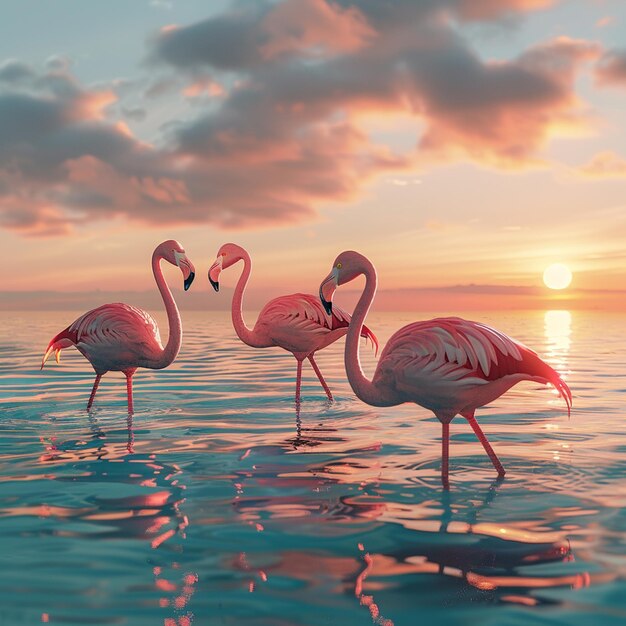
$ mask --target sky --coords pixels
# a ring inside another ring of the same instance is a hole
[[[180,240],[198,270],[196,301],[223,308],[210,294],[206,271],[221,244],[231,240],[248,248],[253,262],[249,301],[255,307],[271,296],[298,291],[315,292],[339,251],[354,248],[369,257],[378,269],[381,308],[409,310],[472,308],[561,308],[626,309],[626,3],[620,0],[321,0],[244,1],[148,0],[87,3],[76,0],[25,0],[3,6],[3,36],[0,40],[0,244],[6,255],[0,288],[12,308],[37,301],[38,293],[61,292],[70,301],[81,293],[154,291],[149,255],[160,240]],[[566,263],[575,275],[570,289],[550,292],[542,283],[543,269],[553,263]],[[240,273],[233,268],[221,276],[227,295]],[[176,271],[166,272],[173,285]]]

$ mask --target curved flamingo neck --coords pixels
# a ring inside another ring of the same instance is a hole
[[[171,292],[166,282],[162,272],[160,263],[163,257],[155,251],[152,257],[152,269],[156,283],[163,299],[168,319],[169,331],[169,335],[167,343],[160,357],[153,362],[152,367],[155,369],[161,369],[170,365],[177,356],[181,346],[182,340],[182,327],[180,315],[178,309]]]
[[[360,337],[364,322],[376,293],[377,287],[377,279],[376,270],[369,260],[364,259],[362,272],[366,279],[365,287],[354,310],[346,338],[345,351],[345,365],[347,377],[353,390],[359,399],[372,406],[388,406],[398,403],[391,399],[387,399],[383,390],[374,385],[365,375],[361,367],[359,354],[360,346]]]
[[[244,267],[234,291],[232,302],[231,311],[232,322],[237,335],[245,343],[250,346],[255,347],[259,345],[255,337],[254,331],[247,326],[244,320],[242,307],[243,297],[251,272],[251,260],[249,254],[241,247],[241,261],[243,259]]]

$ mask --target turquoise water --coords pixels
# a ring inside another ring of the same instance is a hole
[[[135,413],[131,429],[126,421],[124,376],[111,373],[103,379],[92,413],[84,410],[93,379],[88,363],[75,351],[64,351],[61,366],[51,362],[42,373],[38,364],[49,338],[76,317],[70,313],[1,313],[0,514],[0,624],[127,624],[131,626],[249,625],[432,625],[617,624],[626,622],[626,448],[623,407],[626,396],[624,369],[625,327],[623,316],[554,312],[466,314],[496,326],[536,349],[563,374],[574,392],[574,410],[569,421],[563,402],[549,389],[523,383],[477,416],[509,474],[496,483],[494,469],[467,424],[456,419],[451,426],[451,491],[442,491],[439,479],[440,425],[424,409],[410,405],[379,410],[356,401],[342,372],[343,340],[318,355],[318,362],[337,398],[331,405],[306,365],[300,417],[294,409],[295,359],[280,350],[255,350],[238,343],[225,313],[186,313],[184,345],[177,362],[165,372],[139,371],[135,378]],[[433,314],[372,315],[368,323],[383,342],[398,326]],[[364,345],[364,368],[371,374],[376,359]]]

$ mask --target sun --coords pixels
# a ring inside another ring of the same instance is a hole
[[[567,288],[570,284],[572,280],[572,273],[566,265],[561,263],[557,263],[549,266],[544,270],[543,277],[544,284],[550,289],[559,290]]]

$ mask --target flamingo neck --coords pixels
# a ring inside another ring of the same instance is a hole
[[[171,292],[166,282],[162,272],[160,263],[163,257],[155,252],[152,257],[152,269],[156,283],[163,299],[168,319],[169,331],[169,335],[167,343],[160,357],[153,362],[152,368],[157,369],[161,369],[170,365],[177,356],[181,346],[182,340],[182,327],[180,315],[178,309]]]
[[[365,375],[361,367],[359,354],[360,346],[360,337],[364,322],[376,293],[377,287],[377,277],[375,268],[369,261],[365,260],[362,273],[365,275],[366,281],[365,287],[354,310],[346,338],[345,351],[345,365],[347,377],[353,390],[359,399],[372,406],[388,406],[395,403],[386,399],[384,392],[372,383]]]
[[[255,336],[254,331],[247,326],[244,320],[242,307],[243,295],[251,273],[251,260],[249,255],[246,251],[242,249],[241,256],[241,261],[243,259],[244,267],[234,291],[232,302],[231,312],[232,322],[237,335],[246,344],[253,347],[259,346]]]

